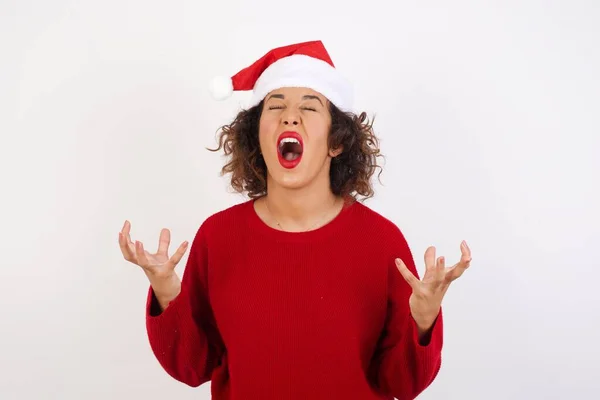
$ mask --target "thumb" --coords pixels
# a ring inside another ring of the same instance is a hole
[[[168,262],[173,269],[181,260],[186,251],[188,246],[188,242],[184,241],[178,248],[171,258],[170,258]]]

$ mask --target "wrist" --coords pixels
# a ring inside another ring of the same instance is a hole
[[[433,326],[437,318],[437,314],[434,316],[425,316],[415,317],[413,314],[413,319],[416,325],[418,341],[421,346],[427,346],[431,339],[431,335],[433,330]]]
[[[164,276],[148,276],[154,295],[162,310],[166,309],[170,302],[174,300],[181,292],[181,282],[175,273]]]
[[[430,330],[435,322],[439,313],[439,308],[438,311],[434,313],[435,312],[421,313],[412,313],[412,316],[416,324],[419,333],[424,333]]]

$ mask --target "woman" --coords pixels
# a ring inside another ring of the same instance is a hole
[[[449,269],[431,246],[425,253],[426,272],[420,281],[409,247],[400,230],[393,223],[356,200],[358,196],[370,197],[374,194],[369,181],[377,165],[377,140],[364,116],[352,114],[352,92],[349,83],[337,72],[321,41],[296,44],[275,49],[230,79],[212,86],[214,95],[222,99],[235,90],[254,90],[250,106],[221,130],[219,148],[232,157],[222,171],[232,173],[232,187],[249,194],[250,200],[213,214],[201,225],[193,241],[182,282],[173,271],[189,246],[185,241],[172,256],[168,256],[169,230],[162,230],[157,254],[148,253],[140,242],[130,240],[130,224],[126,221],[118,239],[125,259],[142,267],[150,282],[147,306],[147,329],[152,350],[163,368],[175,379],[194,387],[210,380],[213,399],[413,399],[433,382],[441,366],[442,334],[441,301],[450,283],[470,265],[470,251],[463,241],[461,261]]]

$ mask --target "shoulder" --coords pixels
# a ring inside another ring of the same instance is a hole
[[[356,224],[356,230],[361,232],[361,236],[364,240],[369,241],[376,247],[385,252],[389,251],[395,254],[399,253],[404,254],[410,253],[410,247],[404,233],[401,229],[398,224],[388,217],[366,205],[362,203],[357,202],[353,205],[357,207],[355,214],[357,219]]]
[[[201,227],[208,229],[217,229],[225,224],[226,226],[231,227],[230,223],[240,222],[243,219],[247,217],[249,212],[253,206],[252,200],[247,200],[218,211],[208,216]]]
[[[253,205],[252,200],[247,200],[212,213],[202,222],[197,230],[196,237],[204,241],[208,238],[214,238],[222,236],[222,234],[230,234],[237,228],[241,228],[246,220]]]
[[[356,208],[356,215],[362,225],[371,229],[389,234],[401,234],[399,226],[389,218],[385,216],[381,213],[362,203],[357,201],[354,205]]]

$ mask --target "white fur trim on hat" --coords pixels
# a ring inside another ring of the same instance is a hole
[[[344,111],[351,111],[353,106],[353,89],[351,83],[333,67],[325,61],[309,56],[297,54],[280,59],[269,66],[261,75],[256,82],[250,102],[249,107],[257,105],[269,92],[282,87],[307,87],[320,93],[339,108]]]

